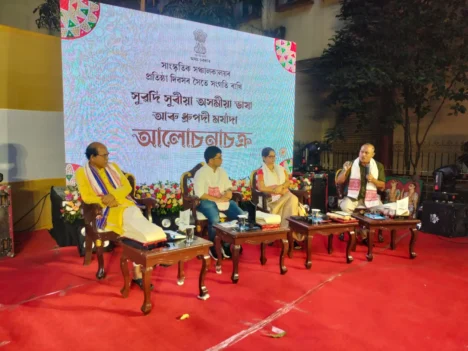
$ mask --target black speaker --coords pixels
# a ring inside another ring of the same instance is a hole
[[[429,201],[425,201],[423,204],[422,216],[421,220],[422,224],[421,230],[427,233],[439,235],[447,237],[462,237],[468,235],[468,207],[466,204],[454,203],[445,203]]]
[[[322,213],[328,213],[328,177],[325,175],[321,176],[315,175],[312,179],[311,197],[310,208],[313,209],[320,209]]]

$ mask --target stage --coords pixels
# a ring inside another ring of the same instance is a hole
[[[225,262],[223,275],[215,274],[212,262],[205,281],[211,297],[206,302],[196,299],[200,264],[195,260],[187,263],[185,286],[176,285],[177,267],[156,267],[153,273],[153,313],[144,317],[140,311],[142,292],[133,286],[129,298],[123,299],[119,293],[123,282],[119,265],[119,250],[104,255],[108,277],[102,281],[95,280],[96,260],[84,267],[75,247],[58,248],[48,231],[17,234],[17,257],[1,260],[0,303],[0,344],[3,350],[61,350],[69,348],[84,350],[114,350],[146,348],[150,345],[162,350],[219,350],[225,347],[234,350],[367,350],[464,350],[467,344],[466,293],[468,289],[466,256],[468,248],[466,238],[450,239],[420,233],[417,245],[419,255],[414,261],[407,258],[409,236],[399,237],[396,251],[389,250],[389,233],[384,233],[385,243],[376,243],[373,263],[365,260],[366,247],[358,245],[354,262],[348,266],[343,259],[346,243],[334,240],[334,254],[328,255],[326,249],[327,238],[315,237],[313,243],[312,270],[304,269],[305,252],[296,250],[293,259],[286,259],[287,275],[279,275],[278,267],[279,248],[267,247],[268,263],[262,267],[259,261],[260,247],[246,244],[240,260],[241,281],[235,286],[230,279],[231,262]],[[264,336],[273,326],[286,330],[286,335],[279,339]],[[191,317],[182,321],[177,318],[186,313]]]

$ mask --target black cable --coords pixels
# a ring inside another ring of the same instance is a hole
[[[49,192],[40,199],[33,207],[14,223],[15,226],[36,208],[42,201],[42,206],[38,219],[34,224],[34,225],[29,228],[29,229],[16,231],[16,232],[20,232],[28,230],[32,228],[38,223],[41,215],[43,211],[46,201],[45,201],[48,195],[49,197],[50,193],[51,192]]]
[[[23,230],[15,231],[18,232],[28,232],[33,228],[34,228],[39,221],[41,217],[43,210],[45,206],[46,200],[47,195],[50,195],[48,194],[42,198],[44,199],[38,218],[35,223],[28,228]]]

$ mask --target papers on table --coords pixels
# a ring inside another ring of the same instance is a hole
[[[221,226],[225,228],[237,228],[238,224],[237,225],[238,221],[236,220],[234,220],[232,221],[220,223],[217,223]]]
[[[184,231],[185,231],[186,227],[190,224],[190,215],[191,209],[187,209],[189,210],[181,211],[179,213],[179,222],[178,224],[179,230]]]
[[[184,235],[171,230],[164,230],[164,231],[166,234],[168,236],[173,240],[185,239],[187,237]]]
[[[260,224],[280,224],[281,222],[281,216],[276,214],[272,214],[259,211],[256,211],[256,222]]]
[[[409,203],[409,198],[407,197],[405,198],[394,202],[381,205],[370,208],[370,210],[382,211],[387,210],[391,210],[395,211],[395,215],[398,216],[407,216],[409,215],[409,211],[408,207]]]

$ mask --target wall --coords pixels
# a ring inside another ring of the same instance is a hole
[[[468,142],[468,113],[450,116],[451,110],[449,109],[450,103],[446,103],[440,111],[438,116],[429,130],[426,140],[421,149],[422,153],[422,157],[418,167],[418,173],[425,175],[432,175],[433,170],[444,165],[456,163],[456,158],[462,154],[461,148],[463,143]],[[403,155],[404,135],[404,129],[400,126],[396,126],[394,133],[394,153],[393,168],[401,173],[403,166],[401,159]],[[419,134],[421,140],[431,120],[432,113],[421,121]],[[410,127],[413,143],[415,143],[416,123],[413,122]],[[438,105],[434,104],[433,111],[437,109]]]
[[[0,25],[3,25],[13,27],[20,29],[58,36],[60,33],[52,33],[45,29],[38,29],[35,21],[38,17],[38,13],[33,13],[34,9],[38,7],[41,4],[45,2],[45,0],[0,0]]]
[[[16,221],[32,208],[42,197],[48,193],[53,185],[64,185],[64,136],[62,90],[60,38],[34,33],[0,25],[0,172],[4,174],[5,180],[12,188],[14,221]],[[15,227],[15,230],[30,228],[35,222],[34,229],[51,228],[50,200],[46,200],[41,216],[41,205]]]
[[[261,29],[272,29],[281,26],[286,26],[286,39],[297,43],[297,61],[319,57],[327,46],[330,39],[339,27],[339,23],[336,17],[340,8],[337,0],[315,0],[314,4],[305,5],[294,9],[282,12],[275,12],[275,0],[264,0],[264,8],[262,18],[248,22],[241,26],[241,30],[257,34],[262,34]],[[334,125],[335,117],[334,112],[325,106],[322,94],[313,77],[306,72],[296,72],[295,128],[295,142],[309,142],[323,139],[325,132]]]
[[[314,4],[305,5],[289,10],[282,12],[275,12],[275,0],[264,0],[264,7],[262,19],[254,20],[246,23],[240,27],[241,30],[259,34],[262,33],[258,30],[273,29],[282,26],[286,26],[286,35],[285,39],[296,42],[298,48],[297,55],[297,60],[302,60],[319,57],[327,46],[330,39],[339,27],[339,22],[336,17],[340,8],[338,0],[315,0]]]

